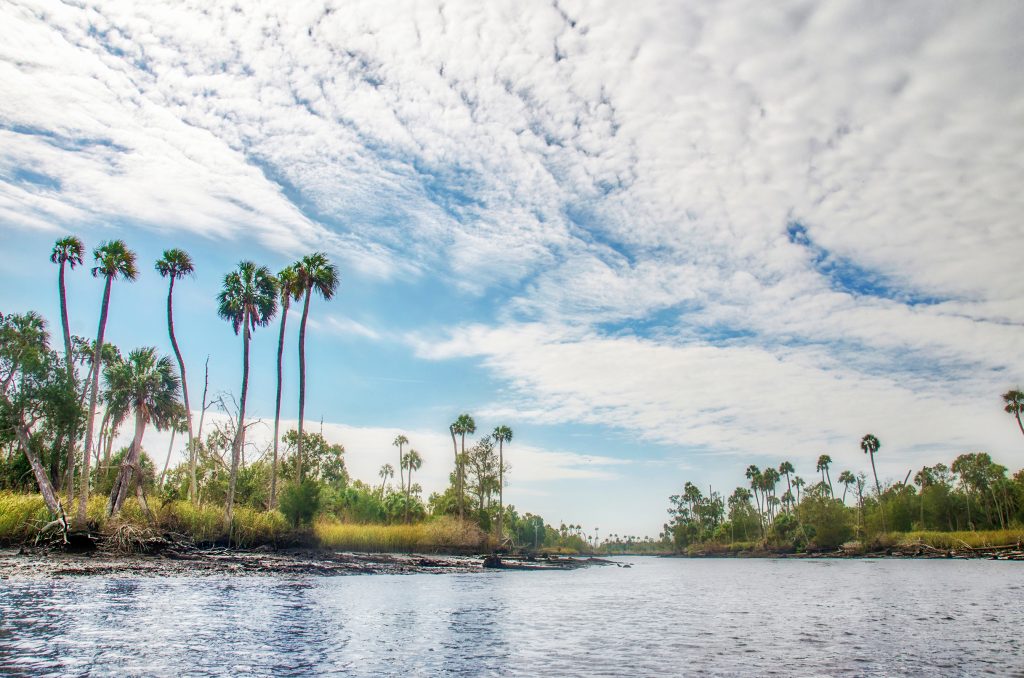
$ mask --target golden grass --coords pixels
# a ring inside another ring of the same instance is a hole
[[[50,515],[41,496],[6,492],[0,492],[0,541],[7,542],[14,542],[21,541],[34,537],[38,529],[51,520]]]
[[[977,548],[1012,545],[1024,540],[1024,528],[1017,529],[949,532],[927,531],[918,531],[903,533],[888,533],[883,541],[893,545],[899,545],[904,546],[922,543],[937,549],[960,549],[966,547]]]
[[[480,548],[487,539],[476,525],[447,517],[432,521],[406,525],[386,525],[341,523],[333,520],[321,519],[314,524],[314,534],[321,546],[339,550],[373,552],[425,552],[443,550],[471,550]]]

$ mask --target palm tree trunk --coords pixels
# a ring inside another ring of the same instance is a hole
[[[87,506],[89,493],[90,467],[95,419],[99,385],[99,376],[101,368],[101,358],[105,326],[107,319],[112,278],[106,276],[96,343],[94,350],[92,375],[86,433],[78,508],[76,521],[79,525],[84,526],[87,518]]]
[[[276,508],[276,494],[279,442],[279,429],[282,393],[283,371],[283,346],[286,329],[286,324],[289,307],[290,295],[285,295],[282,305],[282,310],[277,357],[277,379],[274,428],[273,455],[273,461],[271,473],[271,484],[270,509]]]
[[[883,531],[887,532],[886,518],[885,513],[883,499],[881,494],[880,483],[878,479],[877,472],[873,457],[873,451],[869,455],[872,467],[874,478],[876,482],[876,489],[879,501],[879,509],[881,513],[883,525]]]
[[[411,479],[412,469],[410,464],[409,475],[409,482],[406,486],[405,491],[406,502],[405,503],[405,522],[409,524],[409,506],[411,486]]]
[[[1018,409],[1015,413],[1015,417],[1022,434],[1024,434],[1024,423],[1022,423],[1021,415],[1019,410]]]
[[[238,469],[242,446],[244,445],[245,428],[244,423],[249,371],[249,358],[250,326],[249,311],[247,307],[243,317],[243,376],[239,406],[238,422],[236,432],[232,447],[232,454],[226,512],[226,520],[230,538],[233,522],[233,507]]]
[[[108,500],[107,511],[108,516],[114,516],[120,511],[136,470],[139,471],[137,482],[141,483],[143,481],[139,461],[141,454],[141,446],[146,424],[146,417],[143,409],[136,404],[136,417],[135,432],[132,445],[126,458],[122,463]]]
[[[204,387],[201,406],[201,411],[199,423],[194,440],[194,444],[190,445],[189,455],[190,461],[190,499],[195,504],[199,503],[197,488],[198,483],[197,476],[197,466],[199,447],[202,443],[202,433],[206,409],[207,409],[207,396],[209,377],[209,356],[207,356],[205,367]]]
[[[457,443],[454,428],[449,427],[453,444],[455,471],[455,486],[457,494],[459,493],[459,456]],[[460,520],[463,518],[462,503],[457,496],[457,501],[459,508],[459,516]]]
[[[503,443],[504,437],[499,438],[499,503],[498,526],[498,546],[500,547],[503,541],[503,455]]]
[[[66,295],[65,278],[65,272],[66,262],[62,260],[59,273],[59,293],[66,366],[69,384],[74,385],[74,370]],[[75,431],[71,430],[60,439],[67,445],[66,456],[66,467],[64,479],[64,485],[66,489],[69,504],[73,502],[74,492]]]
[[[458,458],[457,469],[457,475],[459,491],[460,515],[461,520],[464,516],[464,496],[465,492],[464,488],[465,484],[464,468],[465,462],[465,439],[466,431],[461,432],[461,453]]]
[[[192,414],[190,406],[186,375],[186,370],[182,355],[177,342],[174,330],[173,313],[173,290],[175,279],[174,275],[169,275],[169,288],[167,300],[167,318],[170,341],[179,366],[180,381],[186,417],[188,438],[188,447],[191,452],[193,444],[193,437]],[[172,442],[175,431],[172,427]],[[162,484],[163,474],[161,474],[161,486]]]
[[[302,456],[303,452],[303,432],[305,397],[305,359],[304,348],[305,332],[311,295],[311,288],[307,288],[304,301],[303,311],[301,319],[299,337],[299,376],[300,380],[299,389],[298,441],[297,446],[297,477],[300,484],[303,480]]]
[[[403,444],[399,444],[399,460],[398,468],[400,476],[400,491],[404,491],[405,486],[404,475],[404,471],[402,463],[403,461]]]
[[[48,510],[62,521],[65,531],[67,530],[67,519],[58,495],[54,490],[49,478],[42,464],[31,443],[31,433],[23,423],[19,422],[16,426],[16,433],[31,467],[38,486]]]
[[[827,465],[825,468],[825,474],[828,482],[830,498],[834,499],[834,493],[832,484],[830,478],[830,476]]]
[[[172,433],[164,466],[159,478],[157,486],[161,488],[163,487],[164,478],[168,469],[173,447],[176,432],[176,428],[172,426],[171,429]]]

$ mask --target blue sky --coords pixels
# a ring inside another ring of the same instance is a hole
[[[1024,108],[1020,3],[912,3],[874,7],[852,2],[652,3],[627,9],[619,3],[296,3],[279,7],[240,3],[201,10],[179,4],[12,2],[0,9],[0,238],[8,263],[0,273],[0,310],[37,309],[56,321],[56,268],[46,260],[54,238],[73,231],[91,247],[121,237],[139,253],[142,274],[136,284],[115,286],[108,336],[124,348],[150,344],[169,352],[164,321],[165,285],[151,264],[165,247],[184,247],[197,261],[197,276],[176,287],[177,322],[196,400],[204,358],[211,355],[211,391],[238,391],[240,342],[214,312],[214,298],[224,273],[245,257],[279,269],[306,251],[325,250],[341,268],[342,288],[333,302],[314,301],[309,339],[310,373],[307,415],[347,449],[350,470],[369,481],[392,455],[391,438],[403,430],[425,456],[423,485],[437,490],[450,467],[446,425],[460,412],[471,411],[484,431],[506,423],[515,430],[507,496],[518,508],[614,533],[657,534],[668,499],[686,480],[730,492],[748,463],[773,464],[788,458],[809,478],[818,454],[829,453],[840,468],[868,469],[856,441],[869,430],[883,440],[879,471],[889,479],[968,450],[986,450],[1012,468],[1024,467],[1024,446],[997,395],[1024,382],[1023,198]],[[255,336],[250,412],[265,421],[273,415],[275,327]],[[94,335],[101,285],[81,269],[69,277],[73,332]],[[296,416],[294,332],[290,346],[284,416]],[[163,450],[167,439],[153,431],[146,446]]]

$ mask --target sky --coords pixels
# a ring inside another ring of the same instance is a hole
[[[164,281],[151,266],[165,248],[182,246],[196,261],[196,275],[175,285],[175,322],[195,403],[208,355],[211,394],[240,391],[241,341],[214,311],[222,276],[244,258],[279,270],[308,251],[326,251],[342,272],[337,297],[311,302],[307,416],[333,442],[342,442],[351,474],[370,482],[397,454],[390,441],[402,431],[425,459],[419,479],[427,493],[441,488],[452,465],[448,423],[469,411],[482,435],[501,423],[513,429],[505,500],[524,511],[609,534],[658,535],[669,500],[688,481],[726,493],[744,482],[744,468],[789,460],[813,483],[818,454],[830,454],[834,470],[871,471],[858,441],[868,431],[880,438],[879,476],[895,483],[912,468],[983,450],[1013,470],[1024,467],[1024,441],[998,395],[1024,383],[1024,9],[1020,2],[577,2],[65,2],[7,0],[0,16],[0,312],[40,310],[58,330],[57,268],[47,261],[54,239],[75,232],[91,248],[120,237],[140,255],[139,281],[114,284],[107,338],[125,350],[149,344],[168,354]],[[277,323],[254,334],[249,404],[255,440],[266,441],[273,418]],[[102,285],[82,267],[68,274],[72,332],[94,337]],[[289,317],[283,417],[297,418],[296,312]],[[150,430],[144,444],[159,458],[166,454],[167,435]]]

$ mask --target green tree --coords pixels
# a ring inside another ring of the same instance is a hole
[[[829,468],[832,462],[831,456],[824,454],[819,456],[817,463],[816,470],[822,473],[822,481],[823,483],[827,482],[830,497],[834,497],[832,485],[829,474]]]
[[[90,469],[96,408],[99,395],[99,380],[101,368],[101,353],[107,320],[112,282],[119,278],[132,282],[137,278],[136,255],[122,240],[114,240],[100,245],[93,253],[96,265],[92,269],[92,276],[105,278],[98,329],[93,358],[92,378],[86,422],[86,432],[77,517],[77,522],[84,526],[87,518],[86,513],[89,493]]]
[[[1024,423],[1022,423],[1021,415],[1024,410],[1024,393],[1018,389],[1012,389],[1001,395],[1004,402],[1004,411],[1014,416],[1017,422],[1022,434],[1024,434]]]
[[[236,270],[229,273],[224,278],[222,291],[218,294],[218,313],[220,317],[230,322],[236,335],[241,331],[243,339],[243,372],[237,424],[233,440],[228,492],[226,502],[226,522],[230,530],[232,525],[235,488],[240,457],[245,435],[245,415],[249,373],[249,357],[251,333],[258,326],[267,326],[277,311],[277,282],[266,266],[258,266],[250,261],[241,261]]]
[[[501,425],[496,427],[492,433],[492,438],[498,443],[499,449],[499,501],[498,524],[498,545],[502,544],[503,540],[503,518],[504,514],[503,493],[505,465],[503,459],[503,444],[511,442],[513,435],[511,428],[505,425]]]
[[[82,264],[85,251],[84,245],[78,237],[70,235],[56,241],[51,254],[51,262],[59,265],[58,286],[65,353],[65,366],[69,382],[74,384],[75,376],[73,350],[70,332],[66,293],[65,273],[67,265],[73,270],[76,266]],[[63,437],[66,448],[66,460],[65,464],[66,474],[64,481],[69,504],[73,501],[75,457],[75,442],[78,432],[74,430],[68,430]]]
[[[410,451],[403,456],[402,465],[408,473],[408,481],[405,488],[405,522],[408,523],[409,519],[410,493],[412,488],[412,476],[413,472],[419,470],[422,465],[422,458],[418,452],[414,449],[410,449]]]
[[[842,502],[845,504],[845,499],[849,486],[855,484],[856,479],[853,473],[848,470],[844,470],[840,475],[838,481],[844,486],[844,490],[842,498]]]
[[[475,433],[476,427],[474,420],[468,413],[463,413],[457,417],[456,421],[449,426],[454,446],[456,442],[456,435],[461,435],[461,454],[456,446],[455,453],[455,481],[459,510],[459,516],[460,520],[464,519],[464,499],[465,489],[464,478],[465,440],[465,435]]]
[[[381,497],[383,497],[383,493],[386,482],[388,478],[394,478],[394,467],[390,464],[387,463],[382,465],[378,474],[382,481],[380,492]]]
[[[121,466],[107,504],[107,512],[111,517],[119,512],[125,499],[134,474],[141,478],[140,456],[142,451],[142,440],[147,424],[152,423],[160,430],[172,425],[176,416],[180,416],[181,411],[178,399],[180,382],[170,359],[164,356],[158,356],[155,348],[146,347],[133,350],[124,361],[113,366],[106,372],[107,396],[115,410],[125,412],[133,411],[135,415],[135,431],[128,458]],[[136,484],[137,495],[141,505],[146,507],[142,483]]]
[[[279,443],[280,436],[279,430],[282,394],[283,374],[283,351],[287,319],[291,301],[299,299],[302,293],[296,268],[294,264],[283,269],[277,276],[281,305],[281,318],[277,356],[277,373],[274,426],[273,457],[271,476],[270,507],[274,508],[277,503],[277,487]]]
[[[870,433],[863,436],[860,445],[863,452],[869,455],[874,477],[876,482],[876,489],[879,500],[883,526],[883,530],[887,531],[884,507],[882,503],[882,494],[880,485],[874,460],[874,456],[880,448],[880,443],[877,437]]]
[[[403,458],[404,460],[403,449],[404,445],[409,443],[408,438],[400,433],[393,441],[393,445],[399,448],[399,464],[400,486],[400,490],[404,492],[405,484],[403,470]]]
[[[167,301],[167,319],[170,342],[178,364],[180,383],[185,413],[185,421],[188,440],[190,475],[189,497],[194,503],[196,498],[196,478],[195,474],[196,458],[193,442],[193,432],[191,412],[187,383],[187,374],[185,364],[175,335],[173,313],[173,294],[175,281],[194,274],[194,264],[189,254],[181,249],[173,248],[164,251],[162,257],[156,261],[155,267],[162,277],[167,278],[169,282]],[[172,439],[174,430],[172,427]]]
[[[787,483],[787,492],[792,499],[792,491],[791,474],[795,473],[795,470],[790,461],[783,461],[779,467],[778,472],[786,477]],[[786,502],[786,507],[790,502]]]
[[[305,294],[299,332],[299,382],[298,453],[299,464],[301,464],[302,455],[305,400],[305,335],[311,297],[314,291],[327,301],[333,298],[339,283],[338,268],[330,262],[324,253],[316,252],[302,258],[295,266],[298,288]],[[298,469],[298,480],[302,482],[303,472],[301,465]]]

